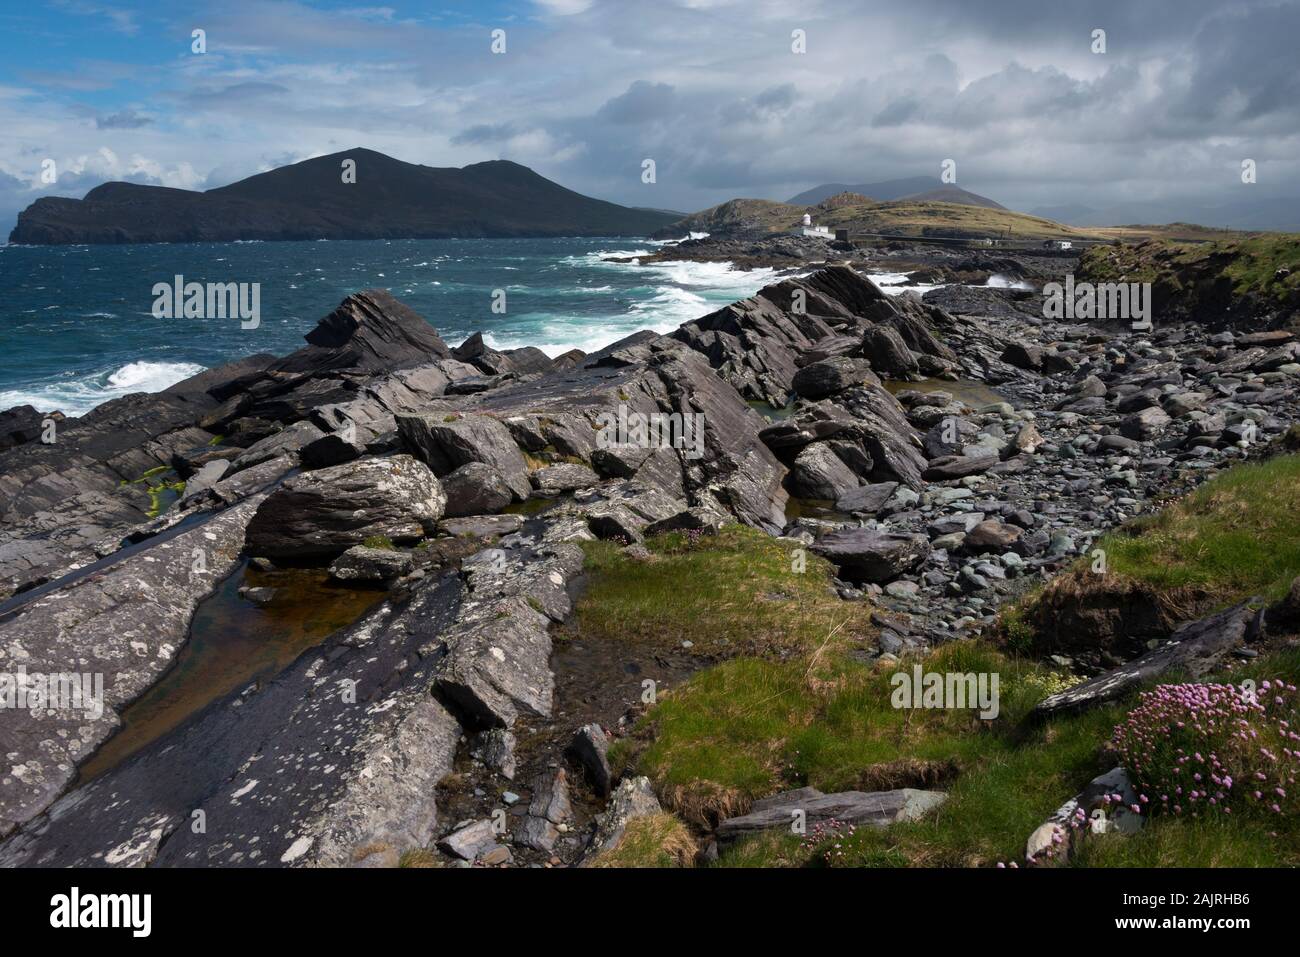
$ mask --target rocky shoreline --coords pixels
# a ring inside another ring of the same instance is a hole
[[[616,845],[627,819],[659,809],[647,779],[612,780],[605,732],[637,704],[638,681],[591,708],[565,697],[550,629],[568,619],[583,582],[583,539],[611,539],[634,555],[646,538],[672,530],[704,535],[736,520],[807,548],[835,564],[840,598],[874,603],[878,637],[862,656],[890,660],[990,629],[1003,603],[1088,553],[1097,537],[1228,465],[1254,456],[1300,417],[1300,344],[1290,332],[1222,332],[1157,322],[1153,332],[1046,321],[1038,292],[965,284],[888,297],[860,272],[889,260],[933,271],[932,280],[1040,279],[1073,267],[1062,257],[1005,257],[920,247],[864,254],[830,265],[801,245],[788,258],[800,273],[663,336],[643,331],[591,355],[489,350],[477,336],[451,349],[423,319],[381,290],[350,295],[289,357],[256,356],[209,371],[155,395],[132,395],[55,425],[56,442],[41,442],[37,410],[9,412],[0,462],[0,671],[103,673],[107,707],[95,722],[50,710],[6,713],[0,731],[0,863],[8,865],[395,865],[411,854],[436,854],[442,863],[573,865]],[[227,696],[88,784],[77,773],[185,644],[194,608],[245,559],[328,565],[341,582],[390,589],[384,601],[277,675]],[[701,416],[700,455],[669,443],[603,442],[602,415]],[[804,796],[866,821],[897,820],[933,802],[901,791],[859,797]],[[1122,667],[1147,649],[1140,641],[1057,650],[1059,662],[1086,676]],[[157,488],[183,483],[177,502],[156,515]],[[748,261],[736,248],[699,244],[697,251]],[[768,240],[750,258],[778,255]]]

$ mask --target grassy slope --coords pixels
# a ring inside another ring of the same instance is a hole
[[[954,235],[999,237],[1004,235],[1012,239],[1081,238],[1094,237],[1095,233],[1012,211],[944,202],[897,201],[859,203],[844,205],[802,207],[765,200],[737,199],[692,215],[677,225],[686,230],[719,232],[730,226],[742,226],[778,233],[796,228],[805,212],[812,213],[817,224],[835,228],[848,228],[854,233],[880,233],[905,237]]]
[[[951,798],[938,812],[918,822],[856,832],[840,841],[840,864],[977,866],[1020,859],[1027,835],[1090,778],[1111,766],[1104,747],[1131,700],[1031,727],[1020,720],[1038,700],[1060,687],[1063,678],[979,644],[957,643],[938,649],[925,664],[926,670],[999,673],[1002,711],[996,721],[981,721],[968,712],[893,709],[888,673],[861,660],[853,650],[867,630],[864,606],[841,603],[826,590],[826,566],[812,562],[803,576],[791,573],[787,546],[749,530],[734,528],[691,548],[679,536],[655,545],[659,560],[649,566],[631,562],[602,544],[589,551],[592,584],[578,611],[575,628],[587,639],[714,642],[714,650],[749,653],[703,670],[648,711],[633,734],[617,743],[612,757],[621,767],[651,776],[668,807],[697,826],[743,809],[755,798],[808,783],[823,790],[927,785],[953,761],[960,773],[941,784]],[[1280,591],[1300,569],[1300,457],[1287,457],[1231,470],[1145,525],[1149,538],[1116,534],[1105,540],[1112,569],[1157,581],[1219,583],[1225,594]],[[1300,865],[1300,829],[1294,821],[1256,821],[1243,818],[1228,822],[1157,818],[1137,837],[1096,839],[1076,863],[1087,866]],[[822,862],[821,850],[787,834],[767,834],[726,850],[721,866],[796,866]],[[1286,652],[1257,660],[1232,675],[1300,679],[1300,653]],[[757,596],[788,593],[799,613]]]
[[[1168,286],[1171,295],[1195,292],[1188,286],[1210,288],[1222,283],[1224,292],[1237,297],[1252,294],[1278,300],[1293,297],[1300,291],[1300,234],[1269,233],[1209,242],[1177,242],[1161,241],[1114,247],[1100,247],[1086,252],[1081,262],[1081,272],[1092,281],[1148,281]],[[1290,274],[1281,278],[1275,276],[1280,268],[1290,269]]]
[[[1209,591],[1224,605],[1258,594],[1273,600],[1282,597],[1300,571],[1300,455],[1284,455],[1259,463],[1244,464],[1228,470],[1154,516],[1102,537],[1096,547],[1105,550],[1110,571],[1162,588],[1174,589],[1189,586]]]

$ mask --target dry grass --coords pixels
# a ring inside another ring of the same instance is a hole
[[[588,866],[598,868],[664,868],[693,866],[699,848],[686,825],[671,814],[662,812],[656,814],[635,818],[627,823],[623,836],[613,849],[602,852],[590,861]]]

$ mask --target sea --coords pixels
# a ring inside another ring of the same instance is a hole
[[[284,354],[303,346],[303,337],[348,294],[368,288],[383,287],[423,316],[453,347],[478,330],[494,349],[536,346],[552,357],[573,348],[591,352],[642,328],[665,332],[757,291],[777,278],[774,269],[737,270],[731,264],[678,261],[642,263],[640,259],[673,243],[628,239],[552,238],[333,241],[51,246],[0,246],[0,410],[23,404],[76,416],[127,393],[158,391],[207,368],[254,353]],[[187,283],[259,283],[260,322],[250,329],[237,318],[155,318],[155,283],[172,283],[178,275]],[[902,276],[883,274],[876,278],[888,292],[901,291]]]

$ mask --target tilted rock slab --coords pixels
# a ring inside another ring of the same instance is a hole
[[[847,824],[866,824],[883,827],[896,822],[915,820],[943,803],[947,797],[946,792],[903,789],[880,792],[847,791],[827,795],[810,786],[755,802],[749,814],[723,820],[715,832],[719,843],[726,843],[760,831],[779,828],[789,829],[800,811],[805,824],[834,820]]]
[[[127,760],[65,796],[0,847],[0,866],[342,866],[370,863],[367,854],[394,865],[401,849],[426,846],[436,833],[436,784],[450,771],[461,729],[454,717],[427,692],[437,659],[417,653],[451,623],[463,588],[454,575],[418,582],[407,601],[384,601],[354,624],[312,649],[272,679],[235,692],[215,702]]]
[[[470,592],[451,628],[437,639],[445,654],[438,666],[434,687],[440,698],[471,725],[510,728],[520,716],[549,717],[552,706],[554,680],[549,664],[552,649],[549,624],[565,620],[572,610],[568,584],[582,572],[583,552],[575,543],[543,543],[535,551],[524,546],[510,550],[510,536],[502,542],[507,547],[484,550],[461,564]]]
[[[236,567],[244,542],[245,528],[263,499],[257,497],[219,514],[205,523],[136,552],[107,567],[36,598],[0,622],[0,672],[14,674],[21,665],[28,675],[70,673],[102,675],[105,710],[97,719],[81,711],[3,709],[0,714],[0,837],[43,811],[73,783],[79,765],[120,726],[118,713],[146,691],[170,666],[187,637],[195,607]]]
[[[1184,672],[1194,679],[1214,670],[1223,658],[1247,638],[1257,614],[1251,606],[1259,602],[1256,597],[1223,611],[1179,627],[1168,642],[1128,663],[1043,700],[1031,711],[1031,717],[1043,717],[1084,708],[1115,699],[1140,683],[1173,670]]]

